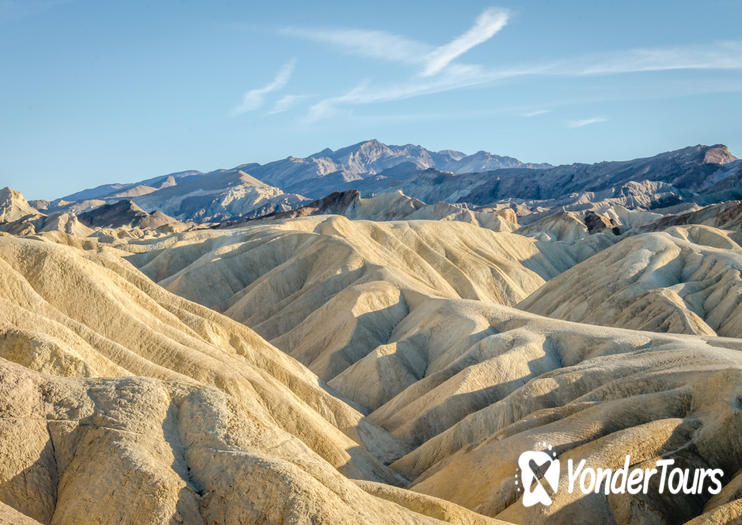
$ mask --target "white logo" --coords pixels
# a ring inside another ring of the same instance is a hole
[[[577,490],[586,495],[591,493],[618,494],[646,494],[651,490],[650,481],[656,474],[654,489],[661,495],[666,489],[672,494],[699,494],[704,493],[717,494],[721,491],[724,472],[720,469],[694,469],[669,468],[675,463],[675,459],[662,459],[657,461],[653,467],[631,469],[631,457],[627,454],[623,467],[615,469],[587,467],[585,458],[576,462],[572,459],[567,460],[567,492],[571,494]],[[530,507],[539,503],[546,506],[553,504],[552,496],[559,490],[560,464],[552,447],[548,445],[548,451],[527,451],[522,453],[518,460],[520,479],[515,481],[517,487],[520,483],[523,488],[523,506]]]
[[[518,462],[519,469],[522,474],[521,478],[524,489],[523,504],[526,508],[539,503],[550,506],[553,501],[538,478],[538,472],[544,467],[546,467],[543,477],[553,493],[558,489],[558,483],[560,475],[560,467],[559,460],[550,457],[548,453],[541,451],[526,451],[520,455]]]

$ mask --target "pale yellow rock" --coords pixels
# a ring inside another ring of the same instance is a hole
[[[630,237],[584,261],[550,281],[518,305],[522,309],[567,320],[653,331],[742,337],[742,250],[720,231],[710,227],[675,228],[665,233],[652,233]]]
[[[436,518],[449,523],[461,525],[504,525],[506,522],[481,515],[447,501],[384,484],[367,481],[357,480],[356,484],[368,493],[393,502],[419,513]]]
[[[152,244],[150,250],[130,257],[131,261],[160,284],[175,293],[221,311],[247,325],[307,365],[327,382],[390,338],[391,331],[408,314],[410,294],[477,299],[512,305],[553,277],[609,243],[593,238],[577,247],[567,243],[543,243],[524,236],[498,232],[457,221],[353,221],[337,216],[315,216],[226,230],[187,232]],[[337,382],[335,386],[345,395],[359,401]]]

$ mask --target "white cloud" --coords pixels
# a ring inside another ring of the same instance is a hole
[[[725,41],[709,45],[635,49],[617,53],[610,53],[600,56],[591,56],[578,60],[576,73],[582,75],[610,74],[691,69],[701,70],[718,69],[742,69],[742,42],[736,41]],[[580,62],[587,62],[580,67]]]
[[[382,31],[351,29],[311,29],[288,27],[280,30],[280,34],[336,45],[346,52],[371,58],[413,64],[419,62],[423,56],[430,52],[432,47],[426,44],[411,40],[401,36]]]
[[[272,109],[267,114],[276,114],[284,112],[288,110],[307,97],[306,95],[285,95],[276,101]]]
[[[368,81],[364,81],[346,93],[338,96],[326,98],[311,106],[307,120],[314,121],[330,116],[338,106],[349,105],[358,105],[385,102],[410,98],[428,94],[438,93],[482,83],[484,78],[476,67],[464,66],[451,66],[446,73],[430,79],[415,79],[411,81],[385,86],[370,86]]]
[[[383,102],[454,90],[468,87],[490,85],[505,79],[529,76],[587,76],[687,69],[742,69],[742,42],[724,42],[711,45],[633,50],[617,53],[596,54],[540,64],[525,65],[521,67],[496,69],[475,65],[450,64],[437,75],[430,77],[412,77],[407,81],[390,85],[372,86],[367,83],[341,96],[328,98],[316,104],[322,111],[313,110],[308,117],[313,120],[329,115],[331,106]],[[599,120],[580,124],[587,125],[603,121]],[[535,116],[543,113],[535,113],[527,116]]]
[[[488,40],[503,28],[507,23],[509,16],[509,12],[503,9],[489,8],[478,17],[473,27],[449,43],[437,48],[426,57],[426,63],[422,76],[430,76],[439,72],[455,59],[472,48]]]
[[[262,87],[250,90],[244,93],[240,104],[231,110],[231,115],[235,116],[258,109],[263,106],[265,100],[265,96],[270,93],[282,89],[288,82],[295,66],[295,60],[292,60],[281,67],[274,79],[268,84]]]
[[[529,74],[534,74],[541,70],[537,68],[531,71],[525,70],[509,70],[505,69],[498,71],[484,69],[479,66],[451,64],[441,73],[433,77],[415,77],[405,82],[384,86],[370,85],[368,81],[362,83],[343,95],[327,98],[318,102],[310,108],[308,120],[313,121],[330,116],[335,107],[343,105],[360,105],[406,99],[424,95],[446,92],[458,89],[489,84],[502,79]]]
[[[520,115],[523,117],[528,118],[529,118],[543,115],[551,112],[551,110],[545,109],[540,109],[542,110],[537,110],[526,112]]]
[[[603,117],[594,117],[585,119],[577,120],[572,120],[567,122],[567,127],[572,128],[578,128],[598,123],[606,122],[608,120]]]
[[[417,69],[405,79],[379,84],[365,81],[344,94],[328,97],[311,106],[306,120],[313,121],[331,116],[339,107],[385,102],[477,86],[491,85],[505,79],[530,76],[578,77],[685,69],[742,69],[742,41],[719,42],[706,45],[648,48],[578,56],[542,63],[535,63],[494,68],[481,65],[456,63],[456,59],[474,47],[490,39],[508,23],[511,14],[505,9],[489,8],[480,14],[471,28],[448,43],[437,47],[388,32],[351,29],[317,29],[283,28],[282,34],[333,44],[345,52],[376,59],[414,65]],[[604,121],[592,119],[571,122],[573,128]],[[543,109],[523,113],[522,117],[534,117],[551,111]]]
[[[287,27],[280,30],[281,34],[327,43],[337,46],[345,52],[376,59],[417,65],[422,68],[421,76],[432,76],[441,72],[454,60],[472,48],[488,40],[505,26],[509,18],[509,11],[490,7],[480,14],[471,28],[447,44],[436,47],[395,34],[383,31],[352,29],[314,29]]]

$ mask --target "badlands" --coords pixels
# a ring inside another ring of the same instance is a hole
[[[192,524],[273,523],[573,523],[736,523],[742,514],[742,202],[641,207],[615,197],[573,206],[500,203],[474,209],[448,202],[427,203],[398,191],[370,196],[343,192],[315,201],[280,196],[281,206],[265,208],[266,215],[199,224],[171,208],[162,213],[128,201],[78,208],[26,201],[18,192],[0,189],[0,523],[181,523]],[[551,505],[524,506],[517,470],[520,453],[550,448],[565,465],[570,458],[601,468],[622,468],[627,453],[636,467],[671,458],[682,468],[723,469],[721,492],[690,495],[659,491],[654,480],[646,494],[568,493],[563,470]],[[211,203],[204,217],[222,214]]]

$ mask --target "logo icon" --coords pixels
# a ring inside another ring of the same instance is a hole
[[[525,507],[529,507],[540,503],[547,506],[552,504],[552,500],[542,482],[545,482],[550,488],[552,493],[557,491],[560,474],[560,464],[554,452],[551,457],[546,451],[526,451],[521,454],[518,460],[518,464],[521,475],[521,480],[524,492],[522,502]],[[542,479],[539,479],[539,474],[543,471]]]

